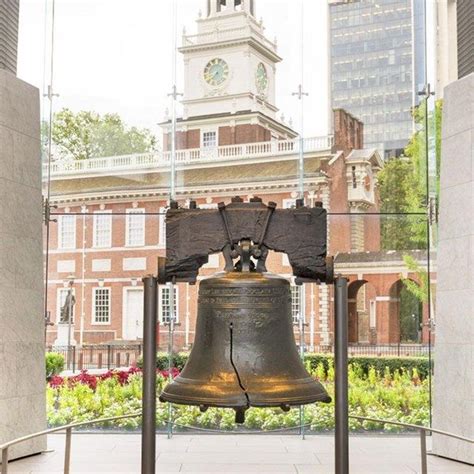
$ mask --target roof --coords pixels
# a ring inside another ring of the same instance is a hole
[[[427,257],[427,251],[423,249],[421,250],[406,250],[400,251],[396,250],[380,251],[355,252],[339,253],[335,258],[335,264],[353,263],[390,262],[398,261],[402,262],[405,256],[409,255],[418,261],[426,261]]]
[[[384,164],[377,149],[375,148],[365,148],[363,149],[355,149],[350,152],[346,159],[346,162],[361,162],[365,161],[370,162],[377,167],[382,168]]]
[[[189,188],[189,192],[202,188],[214,188],[218,186],[239,186],[252,183],[268,183],[272,186],[285,181],[297,179],[298,164],[297,160],[288,160],[262,163],[250,163],[238,165],[233,165],[177,170],[176,177],[177,186]],[[79,194],[104,194],[112,192],[143,191],[166,192],[170,185],[170,174],[168,170],[164,172],[131,174],[119,176],[111,176],[107,175],[96,177],[87,177],[79,179],[59,179],[51,181],[51,191],[54,201],[54,195],[63,198]],[[321,158],[307,158],[305,162],[305,177],[325,177],[321,170]]]

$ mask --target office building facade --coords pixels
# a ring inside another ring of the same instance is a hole
[[[413,132],[412,108],[418,103],[418,93],[425,84],[425,6],[424,0],[329,0],[330,73],[331,109],[344,108],[364,123],[364,146],[377,148],[385,157],[399,156],[402,152]]]

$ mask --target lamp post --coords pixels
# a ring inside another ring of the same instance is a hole
[[[73,288],[75,276],[71,274],[67,279],[67,284],[69,288],[68,295],[68,336],[67,340],[68,352],[68,370],[70,367],[70,362],[71,340],[72,319],[73,317]]]

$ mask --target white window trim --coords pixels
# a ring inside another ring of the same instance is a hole
[[[126,210],[126,219],[125,242],[125,247],[141,247],[145,246],[146,219],[145,212],[145,208],[131,208]],[[129,241],[130,219],[130,215],[134,215],[133,214],[142,216],[142,223],[143,221],[142,230],[142,236],[141,243],[137,244],[131,244]]]
[[[67,214],[59,216],[59,217],[57,229],[58,229],[58,249],[65,250],[73,250],[77,248],[76,243],[76,224],[77,220],[75,215]],[[66,217],[72,217],[73,219],[73,241],[72,246],[64,246],[64,244],[62,240],[62,233],[63,219]]]
[[[92,287],[92,302],[91,321],[91,325],[98,326],[110,326],[112,318],[111,317],[112,294],[111,287]],[[96,322],[96,294],[97,290],[107,290],[109,294],[109,322]]]
[[[112,214],[112,210],[101,210],[99,211],[94,211],[93,226],[93,248],[111,248],[112,246],[113,219]],[[102,246],[98,246],[96,241],[97,221],[97,216],[103,215],[107,215],[106,214],[110,215],[110,228],[108,244]]]
[[[282,208],[285,209],[290,209],[296,206],[296,198],[290,198],[286,199],[283,199],[282,202]]]
[[[200,138],[201,150],[212,150],[218,147],[219,145],[219,130],[218,126],[213,128],[205,128],[200,130],[201,133]],[[209,147],[205,147],[204,144],[204,134],[207,133],[215,133],[216,138],[216,142],[215,146]]]
[[[303,323],[307,322],[306,321],[306,317],[305,310],[306,312],[305,303],[305,286],[303,285],[299,286],[294,283],[294,278],[290,283],[292,288],[299,288],[299,295],[300,299],[299,304],[299,313],[303,318]],[[299,324],[299,321],[294,320],[293,311],[293,292],[292,294],[291,308],[291,312],[292,320],[293,324]]]
[[[163,320],[162,315],[163,308],[162,303],[162,291],[165,289],[171,290],[169,285],[159,285],[158,290],[159,293],[158,298],[159,302],[158,307],[158,321],[160,326],[164,326],[166,324]],[[175,324],[179,323],[179,287],[176,285],[174,285],[175,291],[175,304],[176,308],[175,315],[176,321],[175,319]]]
[[[158,239],[158,248],[162,249],[166,248],[166,216],[167,208],[165,207],[160,207],[159,212],[159,218]]]
[[[69,288],[63,288],[65,287],[61,288],[57,288],[57,294],[56,315],[56,323],[59,323],[61,314],[61,307],[62,309],[61,300],[61,295],[63,292],[67,294],[68,291],[69,293]],[[73,314],[73,320],[74,322],[75,312],[75,306],[74,304],[72,310]],[[74,288],[73,287],[72,292],[72,293],[75,298],[76,293]]]

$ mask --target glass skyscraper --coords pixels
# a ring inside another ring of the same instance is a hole
[[[419,100],[417,93],[422,90],[425,83],[425,0],[329,0],[330,72],[331,107],[345,109],[364,123],[364,146],[377,148],[385,157],[399,156],[402,152],[413,132],[412,108]]]

